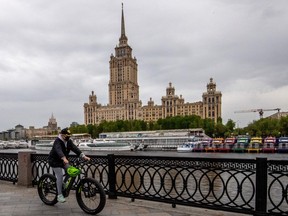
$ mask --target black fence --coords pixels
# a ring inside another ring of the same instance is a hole
[[[18,154],[8,153],[0,153],[0,180],[10,181],[14,183],[16,183],[18,180]]]
[[[100,156],[91,156],[92,163],[83,165],[83,169],[87,175],[96,179],[102,184],[110,198],[116,198],[117,196],[128,197],[132,199],[142,199],[160,202],[170,203],[174,207],[177,205],[184,205],[242,213],[257,215],[288,215],[288,161],[267,160],[266,158],[248,159],[224,159],[159,157],[114,155]],[[32,154],[32,162],[33,184],[36,185],[41,175],[45,173],[53,173],[47,162],[47,155],[41,154]],[[6,160],[5,164],[9,166],[10,160],[12,164],[15,159],[7,157],[3,159],[0,153],[1,162]],[[1,164],[0,180],[3,174]],[[4,172],[10,176],[14,176],[18,173],[11,174]],[[11,173],[16,170],[10,169]],[[72,162],[75,158],[71,157]],[[12,180],[10,178],[3,180]]]

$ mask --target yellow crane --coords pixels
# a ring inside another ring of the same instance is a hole
[[[258,109],[242,110],[236,111],[233,113],[241,113],[254,112],[258,112],[261,120],[263,118],[264,110],[265,112],[268,111],[276,111],[280,112],[281,109],[279,108],[275,108],[273,109]]]

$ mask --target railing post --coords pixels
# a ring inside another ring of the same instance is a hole
[[[256,158],[256,195],[255,210],[255,214],[253,215],[258,216],[267,215],[267,184],[268,176],[267,177],[268,170],[267,172],[268,167],[267,162],[267,158]]]
[[[115,165],[115,159],[114,154],[109,154],[107,155],[108,159],[108,179],[109,185],[108,198],[111,199],[117,199],[116,190],[116,182]]]
[[[32,186],[32,169],[31,154],[36,152],[24,150],[26,151],[19,151],[18,154],[18,185],[26,186],[28,187]]]

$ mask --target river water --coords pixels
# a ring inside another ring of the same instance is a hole
[[[176,157],[185,157],[208,158],[222,158],[231,159],[229,158],[238,159],[255,159],[260,157],[262,158],[266,158],[270,160],[288,160],[288,154],[278,153],[220,153],[216,152],[216,153],[211,152],[205,153],[207,152],[187,152],[183,153],[183,152],[180,153],[175,150],[167,151],[155,151],[150,151],[97,151],[92,151],[88,152],[84,151],[83,152],[88,155],[102,155],[113,154],[118,155],[149,156],[153,156]],[[44,151],[25,149],[0,149],[0,153],[16,153],[20,151],[35,151],[36,153],[43,154],[47,154],[50,152],[48,151]]]

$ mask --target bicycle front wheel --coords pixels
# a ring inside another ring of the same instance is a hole
[[[102,186],[99,182],[94,179],[90,178],[86,178],[81,180],[79,184],[77,185],[76,194],[76,198],[79,205],[81,209],[85,212],[89,214],[96,214],[102,211],[106,203],[106,195],[104,190]]]
[[[44,203],[48,205],[53,205],[57,203],[57,193],[56,178],[54,175],[50,174],[43,174],[45,175],[41,176],[38,182],[37,191],[38,189],[38,194],[40,198],[43,202]]]

